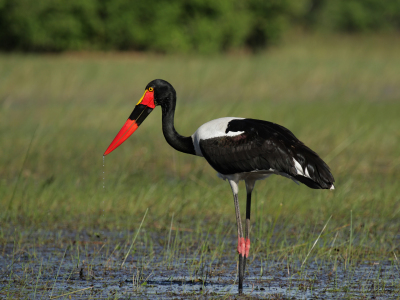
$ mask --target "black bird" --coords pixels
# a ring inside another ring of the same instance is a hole
[[[271,122],[253,119],[229,117],[221,118],[210,121],[200,126],[192,136],[184,137],[177,133],[174,126],[174,116],[176,104],[176,91],[166,80],[157,79],[152,81],[146,86],[144,94],[115,138],[105,152],[104,156],[110,153],[125,141],[140,125],[156,106],[162,106],[162,128],[166,141],[175,149],[181,152],[204,157],[211,166],[217,171],[220,178],[229,181],[233,193],[236,215],[238,238],[239,268],[239,293],[242,293],[246,259],[249,255],[250,243],[249,235],[250,223],[251,195],[256,181],[264,179],[273,174],[281,175],[314,189],[334,189],[334,179],[327,164],[313,151],[296,138],[293,133],[284,127]],[[243,231],[238,200],[238,182],[244,179],[247,192],[245,235]]]

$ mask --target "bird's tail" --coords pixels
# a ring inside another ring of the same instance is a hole
[[[306,185],[311,188],[316,189],[329,189],[333,190],[335,181],[333,176],[328,165],[313,151],[304,145],[303,145],[302,149],[294,155],[293,159],[295,166],[294,178],[298,181]]]

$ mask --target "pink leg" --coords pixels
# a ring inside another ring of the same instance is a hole
[[[255,181],[246,181],[247,198],[246,207],[246,212],[245,233],[245,240],[244,238],[245,246],[243,255],[243,273],[245,272],[246,264],[246,259],[248,258],[250,249],[250,223],[251,203],[251,197],[252,191],[254,187]]]
[[[250,240],[251,239],[247,238],[245,240],[245,254],[244,254],[246,258],[249,256],[250,244]]]
[[[238,253],[244,256],[246,252],[246,243],[245,238],[241,237],[238,237],[238,250],[237,248]]]

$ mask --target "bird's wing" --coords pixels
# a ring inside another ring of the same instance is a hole
[[[246,172],[269,170],[287,174],[301,182],[312,188],[332,188],[334,179],[328,167],[318,155],[295,137],[293,133],[284,127],[274,123],[266,121],[251,119],[236,119],[229,122],[226,128],[226,133],[231,132],[243,132],[235,136],[224,136],[201,140],[199,144],[203,155],[210,165],[220,173],[225,175]]]

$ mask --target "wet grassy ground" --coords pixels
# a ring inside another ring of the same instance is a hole
[[[285,126],[320,155],[331,167],[336,180],[336,191],[315,191],[278,176],[257,183],[252,204],[252,248],[245,281],[245,294],[249,297],[278,299],[331,298],[399,298],[400,158],[400,76],[399,39],[394,36],[382,37],[303,37],[286,41],[282,46],[256,56],[234,55],[223,57],[170,57],[128,54],[40,56],[0,55],[0,297],[8,299],[85,298],[187,298],[191,297],[236,298],[236,244],[234,210],[229,184],[215,177],[215,172],[200,158],[177,153],[166,144],[161,131],[161,112],[156,109],[129,140],[107,157],[103,168],[102,154],[122,125],[141,96],[145,85],[154,78],[164,78],[174,85],[178,94],[176,125],[178,132],[187,136],[208,120],[224,116],[243,116],[269,120]],[[244,213],[245,193],[242,185],[239,197]]]
[[[1,294],[4,298],[32,298],[43,299],[54,298],[93,299],[114,299],[155,298],[170,299],[201,298],[237,298],[237,274],[234,250],[235,235],[210,235],[172,232],[166,231],[142,231],[141,238],[131,247],[135,232],[76,232],[61,232],[43,231],[35,233],[21,232],[21,243],[10,243],[4,246],[2,256],[8,258],[0,260],[0,265],[2,269]],[[396,299],[400,296],[399,261],[392,259],[375,259],[360,256],[346,257],[346,251],[341,247],[329,247],[320,241],[319,257],[311,254],[303,265],[296,254],[279,254],[259,252],[251,256],[245,281],[243,298],[278,299],[340,299],[344,298],[367,299]]]

